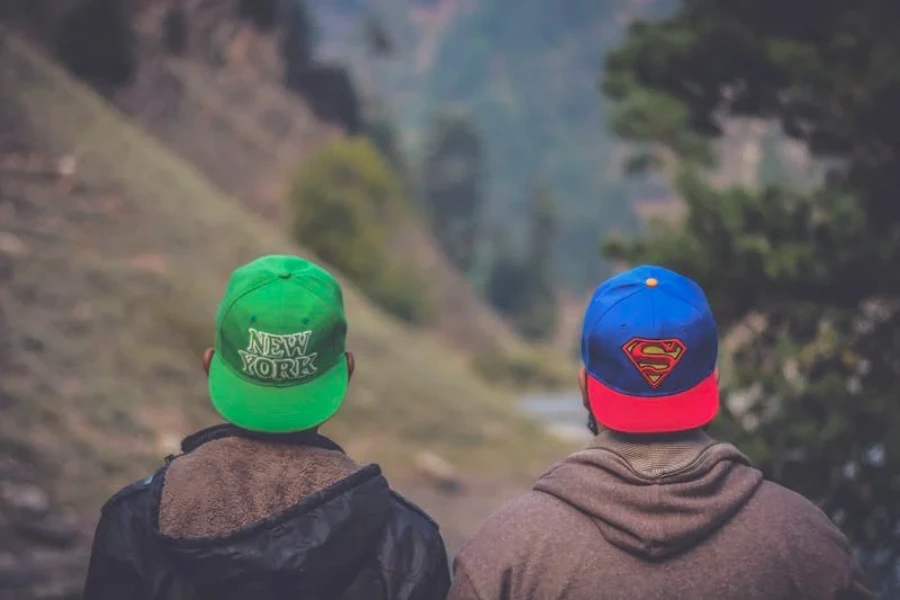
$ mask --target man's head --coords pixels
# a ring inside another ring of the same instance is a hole
[[[232,275],[216,316],[215,348],[205,351],[203,361],[209,377],[209,391],[214,407],[229,422],[249,430],[271,433],[287,433],[314,429],[332,417],[343,403],[354,366],[353,356],[344,350],[347,329],[340,286],[327,271],[301,258],[281,254],[260,258],[237,269]]]
[[[579,381],[585,404],[593,418],[588,426],[599,424],[607,429],[630,434],[662,434],[702,428],[709,424],[718,412],[719,400],[716,364],[718,349],[717,328],[704,293],[696,283],[672,271],[657,266],[641,266],[610,278],[597,288],[587,308],[583,327],[581,349],[584,366],[579,373]]]

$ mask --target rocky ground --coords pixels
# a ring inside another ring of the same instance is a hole
[[[88,560],[88,537],[83,526],[51,509],[48,494],[40,487],[27,481],[28,477],[23,474],[15,475],[8,472],[10,465],[4,463],[0,470],[0,476],[3,480],[0,490],[0,600],[73,600],[80,597],[83,574]]]
[[[0,600],[67,600],[79,597],[81,581],[88,554],[88,538],[85,525],[52,505],[50,493],[42,480],[45,474],[33,449],[4,435],[0,437]],[[8,420],[11,411],[21,400],[22,389],[15,383],[23,379],[25,368],[20,351],[23,345],[37,351],[38,340],[14,339],[3,298],[25,290],[13,290],[13,276],[28,259],[29,250],[21,228],[35,216],[36,211],[22,191],[24,179],[27,186],[39,189],[58,184],[60,177],[43,173],[46,166],[38,160],[24,161],[25,156],[34,156],[32,142],[9,105],[0,103],[0,239],[0,407]]]

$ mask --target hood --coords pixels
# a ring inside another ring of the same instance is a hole
[[[339,448],[318,435],[312,439],[273,444],[244,439],[228,439],[228,435],[204,441],[206,446],[174,459],[167,470],[174,472],[155,479],[154,485],[159,498],[156,536],[173,569],[210,597],[278,597],[281,592],[319,597],[337,596],[334,586],[348,585],[362,562],[371,556],[389,515],[393,495],[378,466],[354,467],[351,473],[317,490],[306,484],[324,469],[309,470],[310,461],[335,471],[334,460]],[[185,523],[195,524],[198,519],[214,525],[229,524],[229,528],[185,535]],[[216,502],[212,497],[228,494],[240,499],[238,503]],[[233,506],[249,515],[250,522],[235,521]],[[189,493],[184,481],[193,481],[201,491]],[[250,456],[243,462],[233,454],[238,448]],[[276,504],[296,495],[300,494],[289,507]],[[226,483],[226,488],[210,486],[209,481]],[[174,473],[177,466],[182,469],[177,478]]]
[[[715,532],[731,519],[755,493],[763,479],[762,473],[750,466],[747,458],[731,445],[717,442],[702,432],[694,432],[640,443],[606,430],[581,451],[560,462],[539,480],[534,489],[554,496],[591,517],[602,535],[610,543],[632,554],[648,559],[658,560],[688,550]]]

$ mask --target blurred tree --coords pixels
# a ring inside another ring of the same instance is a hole
[[[900,99],[900,39],[893,26],[900,18],[900,3],[883,0],[840,1],[683,0],[679,11],[663,21],[634,23],[625,42],[608,57],[603,91],[616,102],[612,119],[616,132],[678,157],[677,182],[688,207],[686,221],[649,240],[610,243],[606,249],[611,256],[666,265],[694,277],[706,290],[724,332],[740,325],[741,343],[734,357],[726,399],[732,409],[721,424],[771,477],[817,501],[850,538],[871,580],[883,598],[899,597],[900,537],[900,406],[896,400],[900,366],[900,279],[890,276],[900,258],[900,120],[895,115]],[[811,193],[777,188],[713,190],[705,179],[703,167],[714,162],[709,143],[729,115],[751,115],[771,119],[830,166],[826,186]]]
[[[490,237],[493,245],[493,258],[489,271],[486,284],[486,295],[491,305],[512,322],[512,317],[525,311],[526,305],[524,291],[528,283],[528,274],[525,262],[522,258],[522,252],[515,252],[503,231],[492,232]]]
[[[180,56],[184,54],[187,50],[188,36],[187,19],[182,5],[179,3],[172,6],[167,12],[163,24],[164,43],[167,50],[173,54]]]
[[[284,78],[286,86],[292,89],[297,89],[301,87],[304,77],[311,68],[313,56],[313,25],[306,5],[303,0],[288,0],[284,27],[281,43],[281,54],[284,66]],[[248,0],[251,4],[254,0]]]
[[[413,178],[406,158],[402,150],[397,128],[386,104],[375,99],[370,101],[364,129],[367,136],[382,156],[386,159],[397,175],[401,182],[408,197],[412,198],[415,194]]]
[[[390,253],[391,234],[408,218],[411,207],[392,171],[368,140],[357,138],[332,141],[320,149],[298,172],[290,191],[290,200],[294,210],[293,232],[297,241],[352,280],[377,303],[396,316],[413,323],[426,323],[432,317],[432,305],[423,276],[414,265],[398,262]]]
[[[512,228],[518,235],[528,229],[531,174],[538,173],[554,191],[559,230],[553,271],[556,282],[580,293],[591,288],[610,271],[606,260],[584,260],[596,253],[597,240],[606,230],[637,231],[640,225],[631,209],[632,201],[655,195],[655,186],[636,179],[625,181],[616,166],[627,146],[589,124],[606,121],[606,102],[597,102],[595,83],[598,56],[622,38],[626,24],[634,16],[668,11],[677,0],[568,0],[564,2],[523,2],[519,0],[491,0],[472,3],[471,10],[460,11],[440,36],[426,68],[417,67],[405,77],[385,78],[385,85],[399,86],[405,109],[399,116],[401,126],[417,131],[423,129],[420,117],[434,106],[457,104],[469,109],[490,154],[490,170],[486,173],[485,190],[490,203],[489,224]],[[407,29],[393,27],[392,32],[405,37]],[[399,62],[415,63],[402,56]]]
[[[268,31],[274,29],[278,23],[281,0],[239,0],[238,10],[241,17],[249,19],[258,27],[263,30]]]
[[[520,333],[529,339],[544,340],[550,337],[555,331],[557,323],[557,306],[552,273],[553,258],[552,254],[555,242],[556,222],[552,198],[548,189],[543,185],[537,185],[532,199],[531,228],[528,251],[524,253],[525,259],[517,258],[506,244],[501,243],[497,253],[497,258],[492,266],[487,285],[487,293],[490,303],[509,319]]]
[[[465,115],[453,113],[445,113],[438,116],[433,124],[422,172],[423,199],[429,214],[432,230],[443,249],[457,267],[466,273],[470,273],[475,264],[478,238],[478,226],[484,204],[485,152],[482,139],[473,121]]]
[[[530,278],[527,289],[528,305],[527,310],[517,318],[519,331],[529,338],[542,340],[550,338],[556,330],[558,310],[554,288],[553,265],[553,252],[556,242],[557,219],[553,199],[549,190],[545,185],[539,183],[534,192],[532,203],[530,251],[526,263]]]
[[[406,170],[405,161],[401,151],[397,137],[397,130],[393,123],[387,115],[379,115],[370,122],[366,128],[366,133],[374,145],[390,164],[398,174],[404,174]]]
[[[380,58],[390,58],[394,56],[395,52],[395,44],[382,20],[374,15],[371,14],[366,17],[364,24],[364,35],[367,47],[371,53]]]
[[[363,131],[362,103],[346,67],[316,64],[313,54],[314,29],[309,10],[304,0],[289,0],[281,45],[281,53],[283,60],[285,85],[291,90],[304,97],[313,113],[322,120],[337,124],[352,136]]]
[[[127,0],[87,0],[78,4],[62,17],[58,25],[55,37],[55,50],[60,61],[79,77],[97,86],[104,87],[115,87],[128,84],[132,79],[137,66],[135,50],[136,39],[132,21],[131,1]]]
[[[532,199],[531,216],[531,245],[529,261],[529,268],[541,278],[547,279],[546,284],[550,283],[551,276],[550,271],[553,259],[553,249],[556,236],[557,221],[553,199],[549,189],[544,184],[540,183],[535,188]]]
[[[314,65],[300,76],[294,89],[303,95],[312,110],[319,119],[337,124],[350,135],[360,135],[364,127],[362,102],[353,83],[348,67],[332,65]]]

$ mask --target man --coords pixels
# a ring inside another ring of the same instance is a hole
[[[820,510],[798,495],[766,480],[734,446],[712,440],[703,430],[716,416],[719,404],[716,365],[718,347],[716,326],[704,293],[694,282],[664,268],[643,266],[611,278],[596,290],[584,318],[579,384],[598,437],[583,449],[550,469],[527,494],[498,511],[457,557],[451,600],[788,600],[847,600],[873,597],[863,584],[846,539]]]
[[[297,600],[428,600],[444,598],[449,584],[449,567],[438,527],[427,515],[390,490],[377,465],[360,466],[316,430],[341,407],[354,367],[353,355],[345,351],[346,324],[340,286],[325,270],[298,257],[266,256],[235,270],[217,313],[215,348],[206,351],[203,360],[213,405],[228,423],[196,433],[182,442],[182,454],[171,459],[151,477],[122,489],[105,506],[97,529],[83,600]]]

